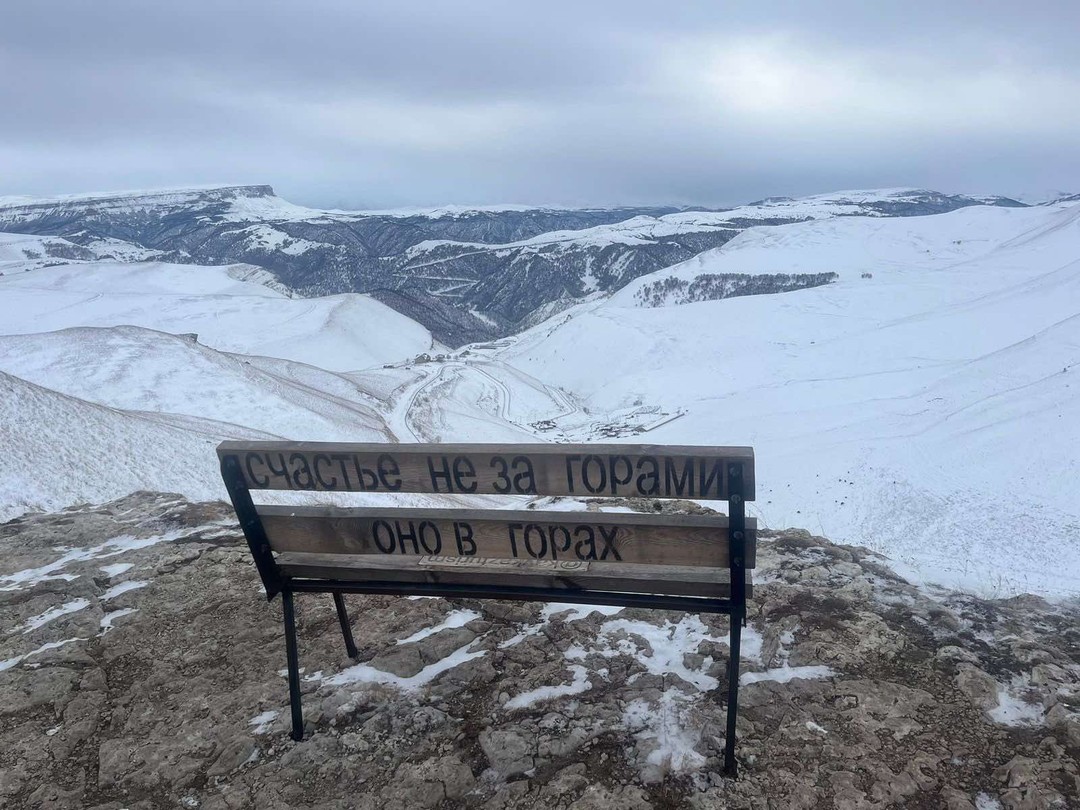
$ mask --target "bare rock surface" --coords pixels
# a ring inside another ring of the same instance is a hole
[[[723,703],[728,630],[726,617],[568,606],[384,597],[348,597],[360,659],[347,659],[329,595],[297,598],[307,736],[300,744],[290,740],[280,601],[268,605],[229,506],[156,493],[138,493],[108,504],[16,519],[0,529],[0,807],[26,808],[576,808],[1054,808],[1080,807],[1080,606],[1028,597],[994,601],[907,584],[877,555],[793,530],[768,534],[761,542],[754,597],[743,646],[738,782],[719,773],[725,733]]]

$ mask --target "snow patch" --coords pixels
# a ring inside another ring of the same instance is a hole
[[[249,720],[249,725],[254,726],[252,733],[258,735],[266,733],[272,724],[279,716],[280,712],[276,710],[269,710],[257,715]]]
[[[662,693],[657,706],[639,698],[629,703],[624,711],[623,724],[637,737],[639,745],[651,748],[645,759],[647,766],[643,778],[647,781],[655,781],[670,773],[676,774],[699,770],[705,765],[705,757],[694,749],[700,738],[700,728],[693,729],[688,714],[693,701],[691,697],[679,691],[669,690]]]
[[[685,653],[694,652],[703,641],[721,642],[725,639],[711,635],[698,615],[686,615],[677,624],[667,621],[661,626],[638,620],[611,620],[601,626],[595,647],[588,650],[573,645],[563,654],[569,660],[582,659],[591,654],[598,654],[607,657],[626,655],[637,659],[650,674],[664,676],[673,675],[705,692],[718,687],[718,680],[702,671],[688,669],[684,662]],[[707,668],[713,662],[709,656],[702,665]]]
[[[771,681],[779,683],[787,683],[796,679],[821,679],[833,677],[837,674],[829,667],[822,665],[798,666],[784,666],[779,667],[759,672],[750,672],[744,673],[739,677],[740,684],[744,685],[766,681]]]
[[[468,650],[473,641],[456,650],[448,656],[424,668],[412,677],[401,677],[377,669],[366,664],[354,665],[325,680],[327,685],[340,685],[358,683],[372,683],[392,685],[407,691],[418,690],[445,672],[469,661],[484,655],[486,651],[482,649],[473,651]]]
[[[23,655],[0,661],[0,671],[6,670],[31,657],[47,651],[61,647],[74,642],[87,641],[85,638],[76,637],[47,643],[32,651]]]
[[[105,634],[114,628],[116,619],[138,612],[138,609],[132,608],[123,608],[105,614],[100,621],[101,630],[99,635]]]
[[[124,593],[134,590],[144,588],[150,583],[146,581],[126,581],[113,586],[106,590],[99,598],[102,602],[110,600]]]
[[[524,692],[508,700],[505,705],[506,710],[515,710],[520,709],[561,697],[580,694],[592,688],[592,684],[587,675],[587,671],[584,666],[571,664],[569,668],[573,675],[572,683],[553,686],[545,686]]]
[[[1000,724],[1010,726],[1028,726],[1041,724],[1044,719],[1044,710],[1042,705],[1029,703],[1017,695],[1029,684],[1022,678],[1014,678],[1009,686],[998,684],[998,705],[989,711],[990,718]]]
[[[419,630],[406,638],[397,640],[395,645],[402,645],[419,641],[444,630],[462,627],[471,621],[481,618],[481,614],[475,611],[467,609],[452,611],[437,625]]]
[[[135,566],[131,563],[118,563],[99,567],[108,577],[112,578],[124,573]]]
[[[62,605],[44,612],[27,620],[23,627],[22,633],[26,634],[62,616],[67,615],[82,610],[89,606],[90,602],[84,598],[73,600]]]
[[[139,538],[129,535],[118,536],[100,545],[88,548],[66,550],[63,556],[43,566],[18,571],[12,574],[0,575],[0,591],[10,591],[24,589],[51,579],[63,578],[70,581],[78,576],[58,572],[71,563],[115,556],[161,543],[174,541],[186,535],[185,530],[175,530],[161,535]]]

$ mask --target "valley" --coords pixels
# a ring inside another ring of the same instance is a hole
[[[515,333],[594,293],[612,293],[632,280],[725,244],[746,227],[790,223],[837,216],[895,217],[935,214],[975,205],[1015,207],[1023,204],[1005,197],[979,198],[911,189],[843,193],[798,199],[772,198],[722,211],[660,207],[593,209],[518,206],[466,207],[359,212],[314,210],[295,205],[275,195],[270,186],[241,186],[161,192],[74,196],[52,200],[0,198],[0,230],[66,242],[68,250],[102,256],[120,252],[164,261],[214,265],[248,263],[264,269],[283,288],[308,297],[354,292],[368,293],[427,327],[442,342],[453,347]]]
[[[98,440],[135,460],[156,434],[185,463],[154,465],[141,485],[203,499],[222,495],[211,447],[220,439],[251,437],[427,442],[630,441],[697,444],[746,443],[758,449],[761,486],[752,512],[767,527],[806,526],[839,542],[857,542],[889,556],[907,576],[992,596],[1028,591],[1065,596],[1080,593],[1076,506],[1070,483],[1078,462],[1080,412],[1072,374],[1080,356],[1080,208],[1071,202],[1033,207],[967,204],[925,192],[886,191],[767,202],[736,212],[662,214],[659,221],[770,222],[745,229],[718,246],[606,292],[599,287],[520,333],[451,348],[422,325],[366,295],[297,297],[264,267],[170,262],[134,247],[56,248],[58,237],[6,235],[5,274],[0,280],[0,369],[5,375],[3,446],[8,449],[4,514],[121,497],[134,487],[130,478],[102,467]],[[686,289],[700,278],[774,278],[822,278],[809,287],[703,300],[642,299],[641,290]],[[572,221],[586,228],[529,238],[536,243],[591,243],[641,231],[640,214],[616,225],[590,225],[597,212],[528,212],[519,229]],[[31,215],[55,225],[60,213],[86,224],[86,202],[0,208],[0,222]],[[46,481],[39,460],[60,426],[71,429],[66,472]],[[261,193],[251,197],[221,192],[245,216],[269,210],[283,217],[281,201]],[[908,215],[914,198],[939,202],[942,212],[921,216],[882,216],[883,201],[894,199]],[[441,227],[476,228],[479,212],[424,213]],[[97,215],[115,233],[117,212],[135,210],[137,200],[114,200]],[[485,213],[501,239],[521,210]],[[72,413],[94,425],[81,443]],[[177,219],[193,199],[181,195],[168,216]],[[307,209],[283,209],[294,221],[308,221]],[[1011,559],[1020,535],[1023,559]]]

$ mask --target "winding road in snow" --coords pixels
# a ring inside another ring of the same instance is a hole
[[[399,440],[421,442],[445,441],[445,433],[454,433],[454,425],[449,421],[433,424],[432,415],[446,418],[448,414],[467,412],[489,415],[494,423],[503,422],[506,427],[506,440],[519,441],[523,432],[543,442],[551,439],[530,426],[527,421],[557,420],[581,414],[581,409],[567,393],[501,362],[475,357],[467,359],[454,357],[446,360],[414,365],[408,368],[418,376],[395,391],[393,408],[387,419],[390,429]],[[470,396],[463,393],[470,382],[476,382],[495,394],[493,410],[484,407],[474,394]],[[532,414],[527,418],[514,418],[511,413],[520,404],[524,404],[523,411]],[[521,403],[517,400],[524,394],[529,402]]]

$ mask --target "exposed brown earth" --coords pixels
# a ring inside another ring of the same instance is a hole
[[[738,782],[721,777],[726,617],[638,611],[547,610],[539,605],[458,600],[348,597],[362,667],[346,657],[329,596],[300,596],[298,615],[308,737],[298,744],[290,740],[280,602],[267,603],[229,507],[221,503],[193,504],[173,495],[139,493],[109,504],[21,518],[0,527],[0,806],[16,808],[549,808],[1013,808],[1080,808],[1080,606],[1026,597],[993,601],[909,585],[891,572],[877,555],[793,530],[767,535],[761,545],[744,655]]]

